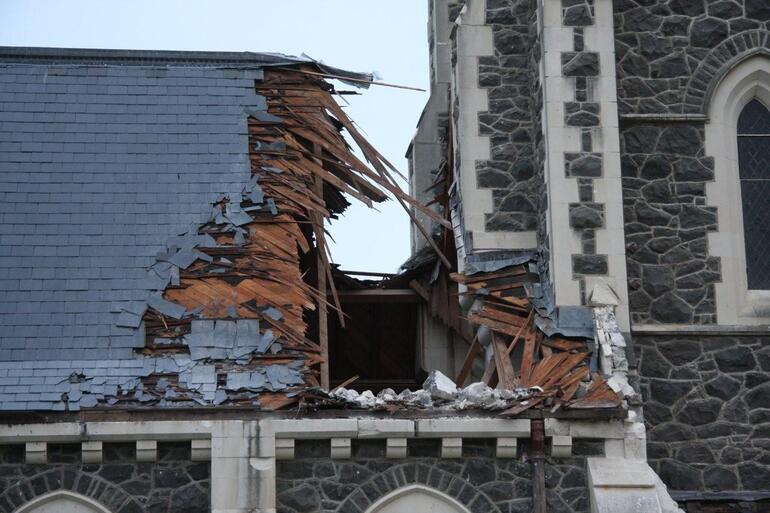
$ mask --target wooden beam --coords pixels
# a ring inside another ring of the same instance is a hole
[[[321,388],[328,391],[330,387],[329,352],[328,343],[328,310],[327,271],[325,261],[325,246],[323,218],[320,214],[315,214],[316,258],[317,287],[322,300],[318,302],[318,340],[321,350],[320,376]],[[323,201],[323,179],[316,174],[314,181],[315,192]],[[320,145],[314,144],[313,149],[315,154],[320,156],[322,151]]]
[[[478,340],[477,335],[473,340],[473,341],[466,355],[461,369],[456,377],[455,382],[458,387],[462,387],[465,381],[470,374],[471,369],[476,356],[481,349],[481,345]]]
[[[350,303],[419,303],[423,301],[418,294],[412,289],[363,289],[361,290],[342,290],[338,291],[341,302]]]
[[[511,360],[507,351],[507,345],[502,335],[493,331],[491,331],[493,353],[498,377],[498,382],[501,387],[505,389],[514,389],[517,385],[517,381],[515,377],[515,372]]]

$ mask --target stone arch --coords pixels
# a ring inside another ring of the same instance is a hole
[[[403,465],[393,466],[371,477],[341,503],[338,512],[356,511],[377,512],[379,507],[388,503],[389,498],[393,500],[406,496],[404,494],[417,492],[427,494],[437,500],[443,500],[450,512],[463,513],[470,511],[484,511],[488,513],[502,513],[497,505],[476,486],[459,476],[445,471],[439,468],[418,463],[407,463]]]
[[[748,30],[735,35],[727,39],[712,49],[700,63],[691,77],[685,89],[684,110],[685,114],[708,114],[714,92],[725,76],[734,68],[745,60],[758,55],[770,56],[770,31],[764,30]]]
[[[61,490],[39,496],[22,506],[16,513],[111,513],[109,510],[97,502],[85,496],[68,491]]]
[[[754,52],[724,72],[713,89],[708,106],[709,119],[705,126],[705,153],[714,159],[714,179],[706,186],[706,202],[717,209],[719,218],[718,230],[708,234],[709,253],[720,260],[722,280],[715,285],[717,316],[720,323],[752,325],[765,324],[770,321],[770,291],[749,290],[747,285],[743,214],[740,204],[741,196],[737,141],[737,120],[745,105],[755,98],[766,105],[770,105],[770,52]]]
[[[53,469],[43,469],[38,473],[12,484],[0,494],[0,513],[32,513],[36,509],[30,509],[31,505],[59,493],[61,498],[65,497],[73,501],[75,497],[92,506],[92,511],[100,513],[138,513],[144,510],[143,506],[120,487],[88,472],[71,470],[66,468],[55,468]],[[95,506],[102,509],[93,509]]]
[[[403,511],[410,511],[414,512],[427,511],[434,513],[470,513],[468,509],[451,497],[434,489],[421,485],[410,485],[395,490],[376,501],[367,509],[365,513],[399,513]]]

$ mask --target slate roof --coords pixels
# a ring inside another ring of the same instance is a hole
[[[309,61],[275,54],[0,48],[0,410],[76,409],[96,404],[93,394],[113,394],[115,388],[162,368],[187,372],[183,377],[201,388],[209,398],[214,395],[213,368],[191,367],[189,357],[142,359],[133,350],[144,345],[143,331],[119,326],[120,313],[140,312],[149,295],[165,286],[146,269],[156,262],[156,254],[165,250],[171,238],[207,221],[217,197],[239,194],[250,179],[245,109],[265,109],[265,99],[256,95],[253,80],[260,78],[265,66],[294,64]],[[66,407],[61,394],[69,395]]]

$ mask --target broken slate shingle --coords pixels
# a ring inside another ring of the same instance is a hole
[[[176,319],[180,319],[184,316],[185,308],[175,303],[166,300],[157,294],[148,298],[148,305],[157,311],[163,314]]]

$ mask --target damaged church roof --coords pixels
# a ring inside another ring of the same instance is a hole
[[[275,54],[0,48],[0,381],[0,410],[70,410],[99,406],[171,406],[239,404],[275,409],[291,402],[294,388],[318,384],[319,345],[305,338],[304,312],[326,300],[302,276],[299,261],[323,236],[321,222],[346,208],[343,191],[368,204],[385,199],[386,190],[403,202],[411,201],[393,183],[382,157],[360,136],[332,97],[333,89],[319,76],[331,76],[366,86],[372,76],[333,69],[310,59]],[[340,133],[345,127],[375,170],[357,160]]]

